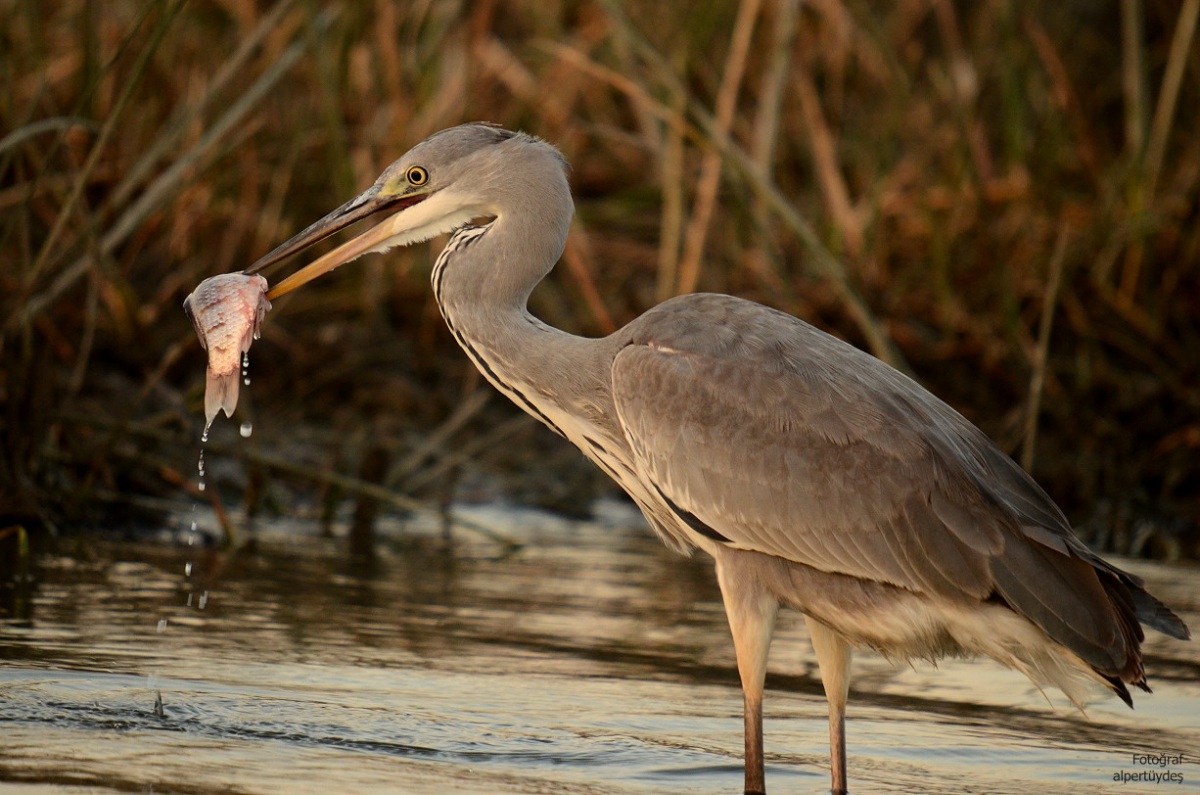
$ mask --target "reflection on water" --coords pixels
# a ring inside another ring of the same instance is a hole
[[[4,792],[357,793],[734,793],[741,789],[741,703],[728,633],[709,565],[672,556],[643,529],[492,513],[527,545],[503,558],[491,544],[466,538],[447,548],[435,534],[396,536],[370,575],[354,573],[341,560],[338,544],[285,528],[263,533],[256,551],[227,555],[195,546],[97,545],[43,560],[30,621],[0,624],[0,783]],[[849,725],[851,779],[855,793],[1200,792],[1200,648],[1153,635],[1147,644],[1154,695],[1138,694],[1136,712],[1109,698],[1090,707],[1086,721],[1052,693],[1053,709],[1024,678],[984,661],[896,667],[866,654],[856,661]],[[825,705],[801,620],[782,620],[772,654],[767,703],[768,785],[776,792],[828,792]],[[1194,628],[1200,626],[1200,569],[1130,563]],[[1115,783],[1122,773],[1172,772],[1184,784]],[[1133,754],[1186,754],[1190,759],[1157,767]]]

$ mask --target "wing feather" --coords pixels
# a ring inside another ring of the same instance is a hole
[[[816,349],[805,356],[790,339],[740,339],[708,352],[686,339],[675,338],[630,345],[617,355],[612,369],[617,412],[640,468],[670,499],[738,546],[801,562],[819,569],[883,581],[921,592],[983,598],[992,586],[986,559],[1004,546],[1001,530],[985,518],[984,500],[974,494],[970,481],[951,472],[925,438],[927,428],[914,425],[930,414],[924,406],[914,413],[902,387],[890,392],[850,369],[830,367],[841,359],[831,355],[820,332],[805,326]]]
[[[986,599],[996,587],[992,564],[1011,544],[1033,541],[1066,556],[1076,551],[1064,516],[1035,483],[969,422],[912,381],[868,355],[796,319],[749,302],[722,296],[687,296],[687,311],[650,312],[612,363],[613,391],[617,414],[641,472],[677,504],[740,547],[790,559],[825,571],[882,581],[919,592],[962,598]]]
[[[933,597],[970,602],[999,599],[1078,654],[1111,681],[1141,682],[1139,619],[1179,638],[1188,636],[1182,621],[1142,589],[1141,581],[1101,560],[1075,538],[1064,515],[1034,480],[961,415],[908,378],[869,355],[790,316],[730,296],[690,295],[665,303],[635,321],[612,361],[612,392],[616,413],[639,474],[671,501],[735,547],[783,558],[826,572],[886,583]]]

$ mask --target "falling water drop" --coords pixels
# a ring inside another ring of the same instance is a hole
[[[204,591],[200,596],[198,604],[199,609],[204,610],[206,606],[208,599],[208,591]]]
[[[243,422],[240,427],[240,435],[244,438],[248,438],[252,435],[253,429],[252,423],[248,422]]]
[[[248,352],[243,352],[242,357],[242,376],[244,385],[249,386],[251,382],[248,373],[249,361]]]
[[[159,620],[157,627],[157,632],[161,634],[165,632],[168,624],[168,620],[164,618]]]
[[[187,601],[186,603],[187,607],[191,607],[193,603],[193,594],[189,593],[187,597]]]
[[[185,576],[190,577],[192,573],[192,562],[188,561],[185,565],[184,570],[185,568]]]

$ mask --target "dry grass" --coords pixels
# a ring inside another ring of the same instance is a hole
[[[1200,272],[1200,51],[1194,45],[1200,0],[1055,4],[755,0],[727,6],[544,1],[315,3],[226,0],[25,3],[0,0],[0,80],[0,401],[0,499],[11,511],[71,522],[104,495],[171,494],[194,448],[137,434],[150,427],[191,439],[198,417],[201,362],[179,302],[200,278],[239,268],[369,183],[383,166],[430,132],[468,119],[490,119],[556,141],[573,164],[579,231],[556,278],[535,295],[535,312],[582,333],[603,333],[677,290],[733,291],[810,319],[913,371],[1015,454],[1024,445],[1035,472],[1079,519],[1101,499],[1181,519],[1194,535],[1200,516]],[[425,286],[430,254],[417,249],[342,270],[277,307],[254,362],[260,429],[318,428],[311,467],[355,470],[355,429],[365,423],[398,450],[394,484],[442,465],[502,412],[494,401],[415,463],[407,453],[480,384],[444,333]]]

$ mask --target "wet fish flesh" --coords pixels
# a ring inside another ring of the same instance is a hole
[[[205,405],[206,422],[210,425],[220,410],[230,417],[237,405],[243,355],[247,353],[254,339],[258,339],[260,326],[272,303],[266,298],[268,283],[262,276],[231,272],[203,280],[184,301],[184,309],[192,320],[201,343],[208,353]]]

